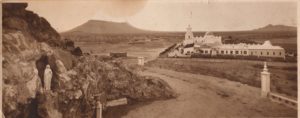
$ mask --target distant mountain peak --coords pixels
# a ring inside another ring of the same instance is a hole
[[[92,20],[88,20],[87,22],[91,22],[100,23],[114,23],[125,24],[129,24],[126,22],[118,22],[112,21],[100,20],[90,19]]]
[[[261,28],[255,29],[257,31],[296,31],[297,29],[297,27],[291,26],[281,25],[277,25],[269,24]]]
[[[115,22],[111,21],[97,20],[90,20],[85,23],[66,32],[64,33],[77,32],[91,33],[98,34],[120,34],[137,33],[143,33],[148,32],[150,31],[140,29],[133,26],[127,22]]]

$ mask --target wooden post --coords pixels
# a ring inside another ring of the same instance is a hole
[[[5,118],[4,113],[2,112],[2,108],[0,112],[1,112],[0,114],[0,118]]]
[[[124,105],[128,103],[127,98],[123,98],[119,99],[110,101],[109,100],[105,106],[107,107],[111,107],[115,106]]]
[[[102,108],[103,110],[101,102],[98,101],[97,103],[96,110],[96,118],[102,118]]]
[[[138,65],[143,66],[144,66],[144,59],[146,58],[142,57],[138,57]]]
[[[124,105],[128,103],[128,102],[127,98],[122,98],[120,99],[109,101],[105,104],[103,105],[105,106],[103,106],[99,100],[96,104],[96,118],[102,118],[102,113],[103,107],[111,107],[122,105]]]
[[[270,73],[269,73],[267,68],[267,64],[268,63],[264,62],[264,68],[262,73],[261,71],[261,97],[262,97],[266,98],[268,95],[270,91]]]

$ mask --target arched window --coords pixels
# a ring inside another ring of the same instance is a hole
[[[201,55],[203,53],[205,52],[202,50],[200,50]]]

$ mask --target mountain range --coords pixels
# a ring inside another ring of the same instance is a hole
[[[126,22],[115,22],[99,20],[89,20],[89,21],[70,30],[62,33],[62,34],[79,33],[84,33],[103,34],[135,34],[146,33],[161,32],[159,31],[153,31],[141,29],[135,27]],[[248,31],[296,31],[297,29],[297,28],[292,26],[278,25],[274,25],[270,24],[263,27],[251,30]]]

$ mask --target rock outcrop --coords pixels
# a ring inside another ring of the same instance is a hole
[[[95,102],[100,101],[105,104],[107,101],[125,97],[132,101],[143,101],[159,99],[164,99],[174,97],[174,93],[167,83],[157,78],[139,76],[132,71],[128,69],[121,63],[108,58],[89,56],[72,55],[73,51],[65,48],[70,47],[76,49],[75,54],[80,54],[81,50],[74,48],[72,43],[68,42],[66,47],[64,40],[61,40],[59,35],[50,25],[45,19],[30,11],[26,11],[27,4],[13,3],[4,3],[3,6],[3,64],[3,110],[5,117],[10,118],[20,117],[27,118],[34,118],[38,117],[47,118],[73,118],[92,117],[94,114]],[[50,68],[47,70],[52,72],[52,75],[48,90],[44,90],[45,86],[44,80],[45,76],[45,69],[48,64]]]
[[[11,4],[7,3],[3,5],[3,32],[5,32],[9,29],[10,30],[16,30],[24,32],[26,32],[36,40],[40,42],[47,42],[49,45],[54,46],[62,46],[64,41],[60,40],[60,36],[51,26],[44,17],[39,17],[39,16],[31,11],[28,11],[25,9],[28,5],[24,3],[17,3]]]

